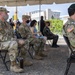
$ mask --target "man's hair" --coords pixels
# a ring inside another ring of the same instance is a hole
[[[75,12],[75,4],[73,4],[68,8],[68,12],[69,16],[72,16]]]
[[[43,16],[41,16],[41,19],[43,19]]]

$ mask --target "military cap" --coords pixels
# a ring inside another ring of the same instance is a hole
[[[69,5],[71,6],[67,9],[70,11],[70,10],[74,10],[75,12],[75,4],[71,4],[73,5]]]
[[[31,17],[28,15],[22,15],[22,18],[25,19],[29,19]]]
[[[0,12],[5,12],[9,13],[9,12],[6,8],[2,7],[0,7]]]

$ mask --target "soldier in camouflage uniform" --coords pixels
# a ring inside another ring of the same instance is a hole
[[[8,19],[8,14],[6,13],[10,12],[5,9],[6,8],[0,7],[0,49],[3,50],[8,50],[9,57],[11,62],[10,69],[11,71],[18,72],[23,72],[23,69],[19,68],[19,67],[16,62],[16,58],[18,53],[18,48],[17,50],[18,46],[18,45],[15,38],[12,37],[14,37],[13,32],[13,30],[7,22],[6,20]]]
[[[64,25],[63,27],[64,33],[65,36],[68,37],[69,40],[71,44],[73,49],[75,50],[75,4],[72,4],[68,9],[68,13],[70,18],[68,20]]]
[[[29,43],[34,44],[35,50],[35,54],[34,58],[37,59],[42,59],[42,57],[46,56],[46,55],[42,53],[44,49],[44,44],[43,39],[39,39],[34,37],[32,34],[30,29],[29,26],[26,25],[26,21],[29,19],[28,15],[22,15],[22,19],[23,21],[21,25],[19,27],[18,32],[22,35],[20,36],[24,39],[28,39],[29,41]]]
[[[32,62],[27,60],[26,59],[26,53],[28,52],[26,52],[29,48],[29,40],[25,39],[27,40],[22,39],[18,39],[17,41],[18,43],[18,47],[20,51],[19,56],[23,58],[24,60],[24,66],[31,66],[32,64]]]

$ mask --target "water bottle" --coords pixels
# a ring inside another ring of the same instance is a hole
[[[24,68],[24,62],[23,58],[20,58],[20,68]]]

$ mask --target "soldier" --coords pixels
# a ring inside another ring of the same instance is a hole
[[[32,64],[32,62],[27,60],[26,59],[26,52],[29,48],[29,40],[25,39],[27,40],[22,39],[18,39],[17,41],[18,43],[18,47],[20,51],[19,56],[23,58],[24,60],[24,66],[31,66]]]
[[[64,33],[65,36],[68,37],[68,38],[70,42],[72,47],[75,49],[75,4],[72,4],[68,9],[69,18],[67,22],[65,23],[63,27]]]
[[[21,25],[19,26],[19,30],[18,30],[21,35],[22,38],[24,39],[28,39],[29,41],[29,43],[34,44],[35,50],[35,54],[34,58],[37,59],[42,59],[43,56],[47,56],[46,55],[42,53],[42,52],[44,48],[44,44],[42,39],[35,38],[32,34],[30,29],[29,26],[26,25],[26,21],[30,18],[29,17],[28,15],[22,15],[22,19],[23,21]]]
[[[5,50],[3,49],[8,50],[9,54],[10,62],[11,62],[10,69],[11,71],[16,72],[23,72],[23,69],[22,69],[18,66],[16,62],[16,58],[18,53],[18,48],[17,50],[18,46],[18,45],[15,38],[12,37],[14,37],[13,32],[13,31],[12,27],[8,24],[6,20],[8,19],[8,12],[10,12],[5,9],[7,8],[0,7],[0,49],[3,50],[1,49]]]

